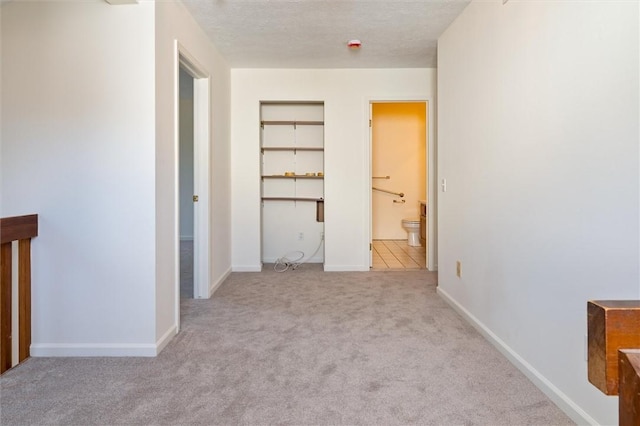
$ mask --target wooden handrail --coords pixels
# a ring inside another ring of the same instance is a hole
[[[588,380],[606,395],[619,395],[619,424],[623,426],[640,426],[640,300],[602,300],[600,301],[589,301],[587,305],[588,327]]]
[[[38,234],[38,215],[34,214],[33,215],[17,216],[0,219],[0,243],[4,244],[8,242],[36,237]]]
[[[10,217],[0,219],[0,374],[12,367],[12,251],[12,241],[18,241],[18,325],[19,329],[18,344],[19,357],[18,362],[22,362],[30,356],[31,329],[31,238],[38,236],[38,215],[31,215]]]
[[[629,350],[619,350],[619,426],[637,426],[640,422],[640,350]]]

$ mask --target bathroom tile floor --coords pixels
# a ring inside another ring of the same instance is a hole
[[[396,270],[419,269],[426,269],[426,252],[425,247],[413,247],[408,245],[406,240],[373,240],[373,261],[372,270]]]

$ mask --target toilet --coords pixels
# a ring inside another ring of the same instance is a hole
[[[402,227],[406,230],[408,234],[407,243],[410,246],[421,246],[419,233],[420,231],[420,218],[408,218],[402,220]]]

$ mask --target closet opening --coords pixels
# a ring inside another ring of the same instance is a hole
[[[260,147],[261,169],[261,258],[263,265],[273,268],[279,272],[295,269],[304,264],[324,264],[324,103],[316,101],[303,102],[263,101],[260,105],[260,120],[261,134]]]

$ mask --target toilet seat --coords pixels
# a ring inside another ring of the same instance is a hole
[[[406,218],[401,221],[403,227],[407,232],[407,244],[410,246],[420,246],[420,238],[419,234],[420,228],[420,218]]]

